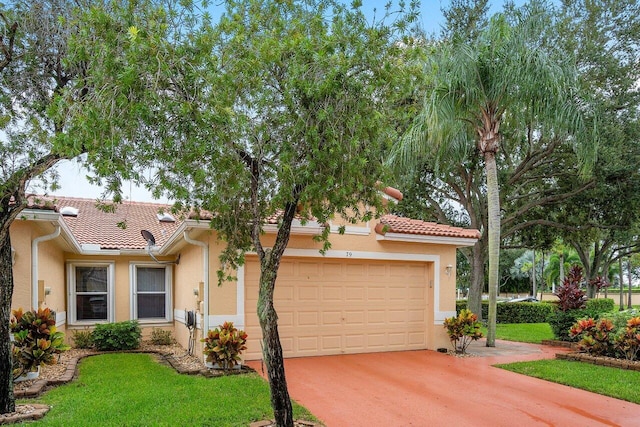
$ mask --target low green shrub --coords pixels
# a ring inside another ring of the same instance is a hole
[[[542,323],[547,322],[553,313],[555,308],[552,304],[532,302],[517,302],[513,303],[505,302],[497,305],[497,323]]]
[[[135,349],[140,346],[141,338],[141,331],[137,320],[126,321],[113,323],[97,324],[92,334],[92,339],[96,349],[102,351],[126,350]]]
[[[86,328],[85,330],[77,330],[73,331],[72,338],[75,348],[82,349],[88,349],[93,348],[94,344],[93,343],[92,332]]]
[[[465,354],[468,346],[471,342],[477,340],[483,336],[481,329],[481,324],[477,319],[477,315],[466,309],[463,309],[457,317],[445,318],[444,322],[444,326],[446,329],[453,348],[456,353]]]
[[[557,309],[548,320],[556,339],[563,341],[574,342],[578,340],[576,337],[572,337],[569,332],[572,326],[580,319],[587,317],[587,312],[582,309],[577,309],[565,311]]]
[[[617,330],[621,330],[626,327],[628,321],[635,317],[640,317],[640,310],[630,309],[631,310],[620,311],[608,313],[606,317],[611,320],[614,324],[614,326]]]
[[[546,302],[538,303],[519,302],[515,303],[504,302],[497,304],[497,323],[546,323],[553,314],[555,309],[555,305]],[[467,301],[456,301],[456,311],[458,315],[462,310],[467,308]],[[488,314],[488,302],[482,302],[482,318],[487,320]]]
[[[586,305],[585,309],[590,317],[599,318],[601,314],[605,313],[609,313],[613,312],[615,307],[615,303],[613,299],[607,298],[599,298],[597,299],[590,299],[586,301]]]
[[[174,343],[174,339],[171,331],[158,328],[153,328],[150,340],[152,344],[157,345],[170,345]]]

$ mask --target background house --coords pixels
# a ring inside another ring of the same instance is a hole
[[[29,206],[11,227],[15,284],[13,308],[32,308],[44,303],[56,312],[58,326],[70,336],[74,329],[90,328],[97,323],[138,319],[146,335],[155,327],[171,330],[180,344],[187,348],[190,337],[196,341],[195,349],[200,355],[202,331],[229,320],[249,334],[247,360],[260,358],[260,329],[256,314],[259,268],[257,256],[248,253],[245,265],[236,272],[237,281],[218,286],[216,271],[221,267],[218,259],[222,246],[208,222],[171,216],[166,205],[128,202],[118,206],[112,214],[96,209],[95,200],[58,197],[45,199],[31,198]],[[286,357],[436,348],[449,345],[442,324],[444,318],[455,314],[455,264],[457,247],[474,245],[479,235],[477,231],[386,215],[378,220],[347,226],[344,235],[338,233],[339,222],[330,225],[332,248],[323,256],[312,236],[320,233],[322,226],[312,221],[294,224],[291,238],[279,271],[275,297],[281,340]],[[273,241],[277,227],[276,219],[265,226],[264,245]],[[186,326],[191,310],[198,327],[193,335]],[[156,241],[152,247],[141,234],[141,230],[148,230]],[[394,189],[386,189],[390,197],[401,198],[401,193]]]

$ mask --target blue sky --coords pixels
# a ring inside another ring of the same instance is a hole
[[[102,188],[90,185],[85,178],[87,173],[75,160],[59,162],[58,168],[61,188],[54,193],[55,195],[89,198],[97,198],[102,194]],[[441,10],[443,6],[449,4],[449,0],[422,0],[421,5],[421,19],[423,28],[429,33],[439,33],[444,20]],[[153,201],[150,194],[145,190],[126,183],[123,187],[123,195],[132,201]],[[363,8],[369,13],[373,14],[374,9],[378,10],[377,16],[381,16],[384,12],[384,7],[388,0],[363,0]],[[490,9],[489,14],[500,12],[505,1],[490,1]],[[514,0],[515,5],[523,5],[525,0]],[[168,203],[168,200],[158,200],[162,203]],[[397,4],[397,0],[393,0],[393,4]],[[349,3],[350,0],[343,0]]]

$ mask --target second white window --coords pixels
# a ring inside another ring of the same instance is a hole
[[[162,322],[171,320],[171,300],[172,278],[172,270],[171,266],[159,266],[155,264],[131,264],[132,304],[131,308],[132,312],[132,318],[140,320],[142,322]]]

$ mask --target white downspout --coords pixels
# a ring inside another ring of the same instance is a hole
[[[203,278],[204,286],[204,293],[203,298],[204,304],[203,317],[204,315],[203,332],[203,336],[207,335],[209,328],[209,248],[208,244],[201,241],[190,238],[188,231],[184,231],[184,238],[186,242],[203,248],[204,265],[203,269],[204,279]]]
[[[61,231],[60,225],[56,224],[54,232],[48,235],[39,236],[32,241],[32,260],[31,264],[32,270],[31,274],[32,282],[32,309],[37,311],[38,307],[38,247],[39,243],[57,238],[60,235]]]

